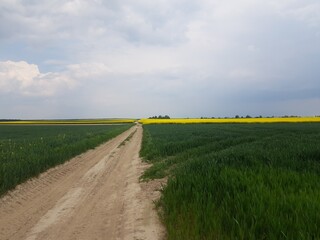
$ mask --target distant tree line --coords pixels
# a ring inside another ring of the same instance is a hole
[[[232,118],[240,119],[238,118],[290,118],[301,117],[301,116],[294,115],[290,115],[274,116],[262,116],[262,115],[251,117],[253,116],[248,115],[244,116],[236,115]],[[202,117],[204,116],[200,117],[200,119],[213,119],[217,118],[218,119],[228,119],[233,117]],[[315,117],[320,117],[320,114],[319,116],[315,115]]]
[[[0,119],[0,122],[9,121],[22,121],[19,119]]]
[[[169,119],[171,118],[167,115],[164,116],[160,115],[158,116],[153,116],[148,118],[151,119]]]
[[[238,118],[278,118],[278,117],[283,118],[287,118],[302,117],[300,116],[292,115],[274,116],[262,116],[262,115],[251,117],[253,116],[248,115],[244,116],[236,115],[232,118],[240,119]],[[151,119],[169,119],[171,118],[167,115],[161,116],[163,115],[158,115],[160,116],[153,116],[148,118]],[[216,119],[214,118],[221,119],[228,119],[233,117],[203,117],[203,116],[199,118],[202,119]],[[320,117],[320,116],[314,116],[316,117]],[[186,119],[188,119],[187,117]]]
[[[238,115],[236,115],[235,118],[253,118],[249,115],[244,116],[246,117],[241,116],[241,117]],[[255,118],[262,118],[262,116],[258,116]]]

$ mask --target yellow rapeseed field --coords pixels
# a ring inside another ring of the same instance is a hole
[[[275,117],[273,118],[225,118],[205,119],[201,119],[193,118],[195,119],[190,118],[186,119],[179,118],[175,119],[141,119],[140,118],[139,123],[144,124],[173,124],[177,123],[180,124],[211,123],[287,123],[316,122],[320,122],[320,117]]]

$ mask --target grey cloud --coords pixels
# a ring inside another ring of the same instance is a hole
[[[278,1],[274,0],[262,1],[235,0],[231,1],[188,0],[138,1],[128,0],[120,1],[84,0],[24,1],[1,1],[0,6],[0,42],[3,48],[0,61],[24,61],[37,64],[40,73],[51,72],[51,77],[66,76],[76,83],[75,88],[65,89],[59,86],[46,104],[54,109],[47,115],[54,116],[70,115],[81,116],[127,115],[146,116],[160,113],[189,117],[202,115],[217,116],[241,114],[270,114],[291,111],[293,115],[304,114],[318,114],[319,91],[320,33],[320,5],[317,0],[295,1]],[[28,97],[20,96],[21,102]],[[39,109],[44,109],[43,104],[39,104]],[[12,105],[20,105],[16,100]]]

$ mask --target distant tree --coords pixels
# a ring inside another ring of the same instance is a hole
[[[246,115],[246,118],[251,118],[251,116],[250,115]]]
[[[148,118],[151,119],[169,119],[171,118],[167,115],[163,116],[161,115],[157,115],[159,116],[153,116]]]
[[[0,119],[1,122],[6,121],[23,121],[20,119]]]
[[[236,115],[235,118],[240,118],[239,115]]]

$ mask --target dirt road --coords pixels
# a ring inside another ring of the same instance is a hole
[[[43,239],[61,240],[66,239],[147,239],[164,239],[164,230],[160,223],[154,208],[152,201],[157,195],[153,188],[143,183],[139,183],[139,178],[146,167],[139,157],[142,135],[142,127],[138,125],[104,144],[72,159],[66,163],[50,170],[36,178],[21,185],[0,200],[0,239],[24,239],[28,240]]]

